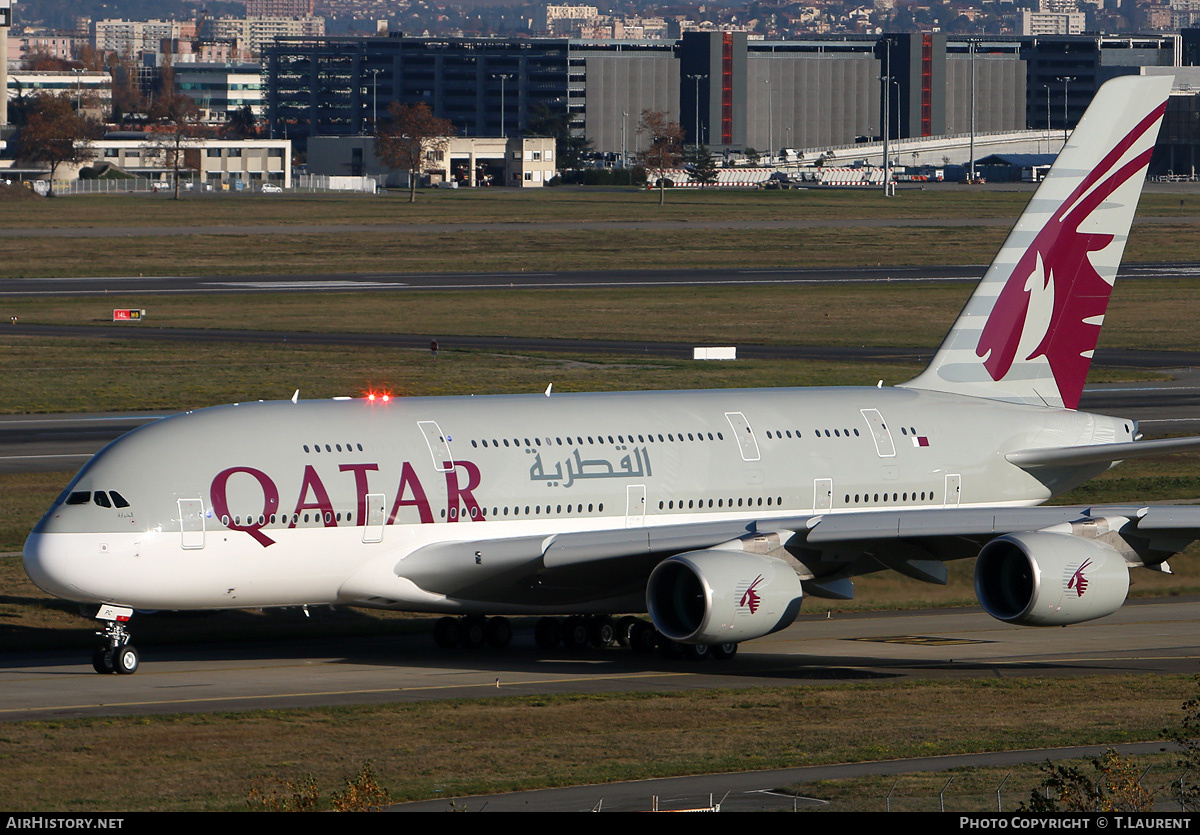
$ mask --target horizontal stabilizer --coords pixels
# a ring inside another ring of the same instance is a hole
[[[1187,437],[1118,443],[1032,449],[1012,452],[1005,456],[1008,461],[1024,469],[1052,466],[1068,466],[1119,461],[1142,457],[1180,453],[1200,450],[1200,437]]]

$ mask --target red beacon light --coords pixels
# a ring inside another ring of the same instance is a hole
[[[388,392],[368,391],[365,396],[369,402],[376,402],[381,401],[385,403],[390,402],[392,395]]]

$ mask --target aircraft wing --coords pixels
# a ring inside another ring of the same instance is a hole
[[[809,528],[804,541],[813,545],[855,541],[948,537],[987,538],[1013,533],[1039,531],[1058,525],[1080,524],[1104,518],[1126,518],[1134,525],[1133,531],[1149,535],[1169,531],[1180,533],[1191,532],[1200,538],[1200,506],[1107,505],[1103,506],[1080,506],[972,509],[968,508],[895,511],[873,511],[850,514],[835,514],[807,518]]]
[[[1195,451],[1200,450],[1200,437],[1187,437],[1102,444],[1020,450],[1006,454],[1005,459],[1023,469],[1052,466],[1070,466],[1094,463],[1107,463],[1135,458]]]

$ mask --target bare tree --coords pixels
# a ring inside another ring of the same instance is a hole
[[[648,134],[650,141],[649,147],[638,152],[637,157],[639,164],[645,168],[652,183],[656,181],[660,192],[660,206],[665,202],[665,176],[667,172],[678,167],[682,156],[684,130],[678,122],[668,122],[666,116],[662,111],[643,110],[638,127],[638,134]]]
[[[126,121],[136,114],[145,114],[147,107],[147,101],[140,88],[137,77],[137,66],[132,54],[128,52],[122,53],[113,52],[106,55],[104,68],[112,77],[112,121],[119,123]]]
[[[154,137],[153,144],[163,165],[172,171],[174,200],[180,199],[180,172],[191,168],[198,168],[198,159],[195,165],[190,165],[188,157],[195,152],[195,141],[202,133],[200,110],[195,101],[189,96],[173,89],[173,79],[164,74],[163,89],[155,99],[150,115],[155,123],[152,128]]]
[[[53,184],[58,168],[64,164],[80,164],[91,160],[95,155],[92,145],[100,130],[98,124],[75,111],[70,94],[43,95],[33,101],[19,136],[18,158],[23,161],[43,164],[49,167],[50,189],[48,195],[53,196]]]
[[[441,159],[447,152],[451,139],[457,131],[449,120],[434,116],[426,103],[407,105],[393,103],[388,108],[389,118],[379,126],[375,139],[375,154],[387,168],[409,172],[410,203],[415,202],[416,179],[429,161]]]

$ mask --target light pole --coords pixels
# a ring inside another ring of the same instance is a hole
[[[700,81],[709,77],[705,74],[690,74],[685,77],[693,81],[695,94],[695,131],[693,137],[695,145],[698,151],[700,145],[700,138],[699,87]]]
[[[763,80],[767,88],[768,110],[768,147],[769,159],[774,163],[773,138],[773,100],[771,92],[770,78],[767,78]]]
[[[1068,98],[1068,83],[1075,80],[1075,77],[1068,77],[1064,76],[1059,79],[1063,82],[1064,92],[1064,149],[1068,139],[1069,131]]]
[[[623,111],[622,132],[622,168],[628,168],[627,159],[627,146],[626,142],[627,136],[627,127],[628,111]]]
[[[890,130],[890,91],[891,87],[890,62],[890,39],[885,39],[885,56],[884,75],[879,77],[883,87],[883,189],[885,197],[891,195],[890,186],[889,140]]]
[[[970,79],[971,83],[970,96],[970,147],[969,151],[970,179],[973,184],[976,178],[975,162],[976,96],[975,55],[977,40],[969,40],[970,56]]]
[[[372,129],[377,130],[377,76],[383,69],[376,68],[368,71],[373,75],[372,82]]]
[[[508,79],[512,77],[512,74],[496,74],[492,77],[500,79],[501,85],[501,95],[500,126],[501,130],[500,134],[502,138],[506,138],[505,111],[505,84]]]

